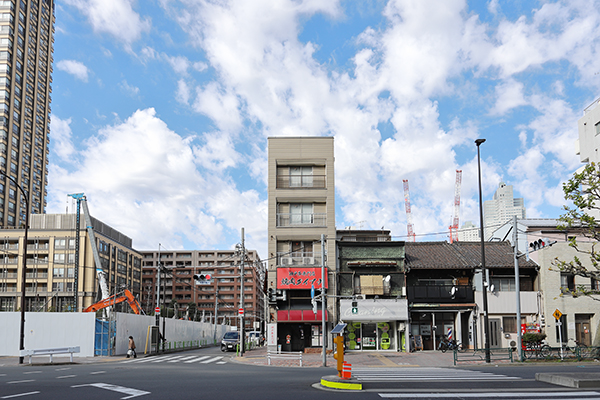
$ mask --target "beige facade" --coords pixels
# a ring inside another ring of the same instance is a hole
[[[44,213],[46,207],[49,142],[52,62],[54,25],[54,0],[15,0],[11,1],[0,1],[0,210],[0,227],[17,227],[24,226],[26,213]],[[22,192],[13,182],[28,193],[29,211],[25,205]]]
[[[322,259],[326,258],[328,293],[336,294],[334,274],[336,263],[335,197],[334,168],[334,141],[332,137],[273,137],[268,139],[268,252],[269,290],[273,292],[269,316],[270,322],[278,324],[279,342],[285,350],[300,350],[306,347],[321,346],[322,334],[320,324],[320,314],[313,313],[310,300],[310,286],[315,286],[317,295],[320,281],[300,279],[296,277],[320,277]],[[327,318],[330,323],[337,321],[335,298],[329,298],[327,305]],[[325,256],[322,250],[321,235],[325,237]]]
[[[187,250],[169,251],[164,249],[160,251],[142,251],[143,257],[142,308],[151,315],[156,306],[157,276],[159,261],[163,269],[160,280],[160,307],[169,309],[164,312],[173,315],[176,306],[179,315],[194,320],[201,320],[202,316],[207,320],[214,320],[215,309],[218,323],[225,322],[236,326],[240,301],[240,272],[241,258],[239,253],[234,250]],[[246,257],[244,267],[244,309],[246,330],[264,330],[265,308],[265,295],[264,291],[266,275],[265,268],[256,250],[246,250]],[[193,275],[203,275],[209,279],[195,280]],[[191,311],[189,307],[189,303],[196,303],[196,308]]]
[[[101,298],[97,273],[90,240],[82,217],[80,222],[79,245],[79,264],[76,260],[77,251],[76,214],[37,214],[30,216],[30,226],[27,243],[26,300],[25,311],[80,311]],[[127,288],[139,299],[141,285],[141,254],[131,248],[132,240],[126,236],[97,220],[92,218],[100,258],[105,275],[109,292],[113,294]],[[0,234],[0,246],[2,253],[0,260],[0,311],[16,311],[20,309],[24,248],[24,229],[1,229]],[[75,287],[77,287],[77,305],[75,310]],[[123,311],[129,311],[126,303],[122,303]]]

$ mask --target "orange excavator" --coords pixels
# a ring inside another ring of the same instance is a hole
[[[137,314],[144,314],[144,313],[140,304],[134,296],[129,290],[125,289],[123,292],[117,293],[87,307],[83,312],[95,312],[102,309],[113,306],[122,302],[127,301],[132,310]]]

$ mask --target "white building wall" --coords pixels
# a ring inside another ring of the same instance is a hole
[[[597,99],[584,110],[584,114],[582,118],[578,120],[578,129],[579,137],[575,144],[576,152],[580,157],[580,162],[585,163],[594,162],[598,163],[600,159],[598,152],[600,145],[600,136],[597,131],[600,130],[600,98]]]

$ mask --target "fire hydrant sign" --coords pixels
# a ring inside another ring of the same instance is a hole
[[[556,309],[554,313],[553,314],[553,315],[557,321],[559,321],[563,314],[557,309]]]

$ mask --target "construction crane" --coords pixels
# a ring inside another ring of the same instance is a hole
[[[462,178],[462,170],[456,170],[455,194],[454,201],[454,211],[452,224],[449,228],[450,232],[450,243],[453,243],[454,241],[458,241],[459,216],[460,208],[460,194]]]
[[[79,232],[78,234],[80,223],[80,209],[83,205],[86,226],[92,250],[98,280],[101,292],[101,300],[109,298],[110,294],[107,283],[105,274],[102,268],[94,232],[92,225],[91,218],[87,204],[87,199],[83,193],[69,194],[69,196],[77,200],[77,222],[76,226],[77,230],[76,245],[77,250],[79,247]],[[104,316],[107,317],[110,310],[108,307]]]
[[[408,180],[403,180],[404,192],[405,202],[405,206],[407,222],[407,234],[408,240],[412,240],[415,243],[415,235],[413,229],[412,217],[410,201]]]
[[[82,311],[85,312],[94,312],[120,303],[126,301],[134,312],[139,315],[140,314],[144,314],[141,305],[131,292],[126,289],[124,291],[113,295],[100,301],[93,304]]]

